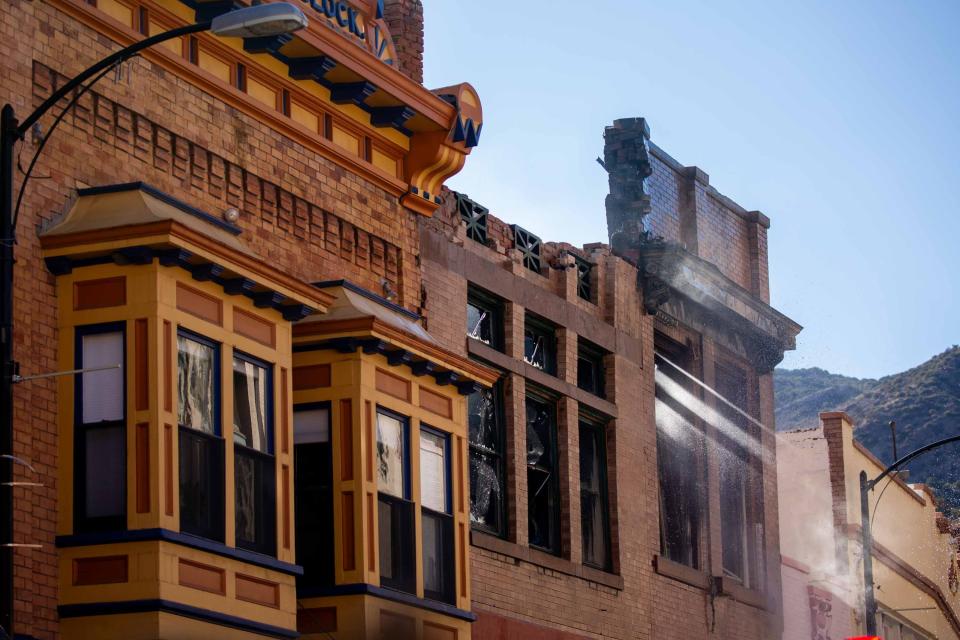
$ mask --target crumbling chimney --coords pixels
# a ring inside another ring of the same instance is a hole
[[[384,0],[384,17],[390,30],[397,52],[396,66],[398,70],[419,83],[423,84],[424,24],[422,0]]]
[[[648,145],[650,130],[644,118],[617,119],[612,126],[605,129],[604,138],[605,142],[603,163],[609,177],[609,193],[606,199],[606,210],[609,242],[615,253],[629,259],[637,253],[644,228],[643,218],[650,212],[650,199],[645,190],[645,181],[652,173]]]

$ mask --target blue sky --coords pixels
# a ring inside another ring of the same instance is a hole
[[[796,351],[783,362],[789,368],[817,366],[848,375],[876,377],[907,369],[960,341],[960,305],[953,280],[960,274],[957,244],[960,233],[960,48],[954,32],[960,20],[960,2],[772,1],[717,2],[624,0],[529,2],[478,2],[474,0],[426,0],[426,84],[432,88],[469,80],[478,90],[484,103],[485,125],[480,145],[450,185],[471,195],[498,215],[548,239],[580,243],[605,240],[604,201],[607,177],[593,159],[602,153],[602,127],[619,117],[646,116],[655,142],[683,164],[700,166],[719,190],[749,209],[759,209],[771,217],[770,260],[773,305],[805,326]]]

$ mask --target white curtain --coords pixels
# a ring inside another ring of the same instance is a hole
[[[82,337],[82,369],[121,365],[121,368],[82,373],[82,424],[91,424],[107,421],[117,421],[123,418],[124,411],[123,402],[124,398],[123,389],[124,371],[122,367],[123,361],[123,332],[114,332],[86,335]]]
[[[421,500],[423,506],[437,512],[445,513],[447,510],[445,445],[447,440],[440,435],[427,432],[421,432],[420,446]]]

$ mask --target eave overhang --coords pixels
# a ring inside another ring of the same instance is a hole
[[[352,39],[317,15],[319,1],[291,0],[303,9],[311,23],[308,28],[288,35],[267,38],[229,39],[202,33],[195,36],[214,50],[240,55],[246,65],[285,84],[293,94],[315,84],[327,89],[331,104],[358,108],[370,115],[365,125],[377,130],[392,129],[407,137],[409,148],[402,162],[402,176],[395,176],[370,163],[370,159],[349,154],[321,134],[307,130],[289,116],[243,94],[234,86],[218,81],[166,47],[158,46],[144,51],[141,56],[189,80],[215,96],[297,140],[306,137],[308,145],[350,170],[362,175],[398,198],[410,210],[429,217],[440,205],[440,192],[445,181],[462,169],[466,157],[478,143],[483,125],[482,107],[476,89],[465,83],[430,91],[395,68],[393,43],[385,22],[378,15],[380,3],[375,0],[356,0],[350,4],[365,15],[366,40]],[[251,3],[245,0],[137,0],[149,13],[171,28],[210,18]],[[144,36],[100,10],[88,0],[48,0],[125,47]],[[265,64],[264,55],[284,64],[287,73],[278,74],[275,63]],[[380,44],[381,58],[372,53],[374,37]]]
[[[257,307],[275,309],[288,320],[295,321],[317,312],[324,312],[334,300],[332,296],[272,266],[252,253],[239,239],[240,229],[142,183],[129,183],[81,190],[66,215],[40,233],[40,243],[47,268],[55,275],[66,275],[76,268],[101,264],[145,265],[157,260],[161,265],[185,269],[195,280],[216,282],[228,295],[243,295],[250,298]]]
[[[415,376],[430,376],[440,385],[454,385],[462,395],[467,395],[483,387],[491,387],[499,378],[500,372],[437,345],[420,325],[418,316],[346,281],[331,282],[317,283],[318,288],[333,292],[336,298],[327,315],[302,320],[293,326],[294,352],[321,350],[332,350],[344,353],[362,352],[369,355],[376,354],[384,356],[390,366],[407,366]]]
[[[269,55],[288,66],[290,78],[315,82],[330,90],[332,102],[357,106],[370,114],[372,127],[392,127],[410,138],[410,151],[403,165],[409,191],[401,197],[404,206],[428,216],[441,205],[440,192],[444,182],[462,169],[467,155],[478,145],[483,125],[482,107],[476,89],[464,83],[430,91],[396,69],[396,52],[386,24],[381,15],[382,3],[369,0],[360,0],[352,2],[366,17],[365,38],[358,40],[330,26],[313,2],[294,0],[307,14],[311,26],[293,34],[269,38],[248,39],[244,41],[244,51]],[[209,19],[219,14],[249,4],[240,0],[178,0],[195,10],[196,20]]]
[[[759,373],[768,373],[783,359],[784,351],[796,349],[796,338],[802,327],[727,277],[713,264],[688,252],[677,244],[658,239],[647,239],[640,244],[638,259],[638,286],[642,289],[644,309],[647,314],[654,315],[677,300],[692,304],[702,316],[709,318],[709,324],[730,330],[741,337]]]

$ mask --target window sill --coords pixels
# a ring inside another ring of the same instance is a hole
[[[471,534],[471,542],[472,546],[499,554],[553,571],[618,590],[623,590],[624,582],[621,576],[600,570],[584,565],[578,565],[567,560],[542,551],[522,546],[479,531],[473,530]]]
[[[735,601],[756,608],[766,610],[767,606],[766,597],[761,591],[746,587],[734,579],[726,577],[714,577],[717,587],[717,591],[722,594],[729,596]]]
[[[653,556],[653,565],[656,572],[660,575],[706,591],[710,585],[710,578],[706,573],[688,566],[668,559],[660,555]]]

